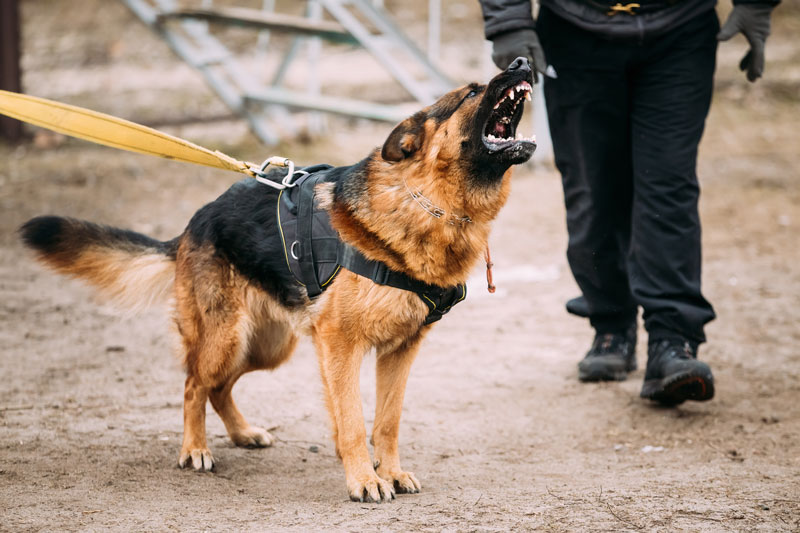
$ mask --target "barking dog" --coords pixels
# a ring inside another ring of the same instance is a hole
[[[379,280],[341,262],[320,295],[298,280],[288,258],[310,254],[309,248],[286,251],[279,226],[280,206],[279,191],[250,179],[240,182],[196,213],[181,236],[163,243],[140,234],[73,219],[48,216],[31,219],[20,230],[24,242],[37,253],[38,259],[59,273],[85,280],[124,304],[174,297],[174,320],[182,340],[186,373],[184,400],[184,436],[178,465],[211,471],[215,464],[205,436],[205,406],[209,399],[237,446],[268,447],[274,439],[266,430],[248,424],[230,394],[238,378],[248,371],[276,368],[293,353],[299,334],[310,333],[315,346],[337,453],[343,464],[350,498],[357,501],[388,501],[397,493],[416,493],[421,486],[415,475],[402,469],[398,452],[398,432],[404,392],[411,365],[435,313],[444,311],[427,295],[448,293],[445,289],[462,285],[486,246],[491,224],[510,193],[510,166],[529,160],[536,146],[532,139],[517,138],[516,129],[531,88],[531,72],[526,60],[519,58],[487,85],[472,84],[453,91],[396,126],[383,145],[352,166],[328,168],[312,190],[315,209],[326,216],[342,244],[361,256],[361,264],[380,266],[385,275]],[[377,400],[373,432],[374,463],[368,452],[359,388],[359,368],[364,354],[374,346],[377,354]],[[393,276],[409,286],[386,281]]]

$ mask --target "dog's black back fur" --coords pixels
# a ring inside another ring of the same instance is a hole
[[[211,245],[217,254],[232,264],[243,276],[277,298],[286,307],[297,307],[305,302],[302,289],[295,281],[287,265],[278,230],[276,203],[279,191],[250,178],[245,178],[232,186],[218,198],[197,211],[188,224],[187,231],[193,243],[198,246]]]
[[[216,253],[231,263],[245,277],[279,299],[282,304],[288,307],[298,307],[306,301],[303,288],[298,284],[288,267],[278,228],[277,211],[278,190],[249,178],[245,178],[232,186],[214,201],[201,208],[190,220],[187,231],[194,244],[201,246],[208,244],[212,245]],[[358,165],[330,169],[325,179],[341,185]],[[275,179],[280,180],[280,173],[276,173]]]

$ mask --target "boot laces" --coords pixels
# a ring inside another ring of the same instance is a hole
[[[596,335],[591,351],[590,351],[589,355],[602,355],[612,353],[624,352],[627,348],[627,339],[625,335],[616,333],[605,333]]]
[[[659,351],[660,358],[665,359],[671,358],[688,359],[696,359],[695,351],[692,346],[688,341],[673,341],[664,339],[662,342],[661,348]]]

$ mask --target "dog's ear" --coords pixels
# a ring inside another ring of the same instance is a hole
[[[408,157],[420,149],[424,139],[424,116],[417,114],[406,119],[396,126],[384,143],[381,154],[384,160],[396,162]]]

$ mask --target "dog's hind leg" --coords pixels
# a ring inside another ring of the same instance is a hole
[[[222,420],[231,439],[238,446],[250,448],[267,447],[273,444],[274,438],[267,430],[249,424],[237,407],[232,397],[232,389],[235,383],[244,372],[240,372],[231,376],[226,383],[212,389],[208,394],[212,405]]]
[[[229,325],[222,322],[214,323],[208,314],[204,325],[213,325],[212,332],[190,337],[186,327],[182,328],[184,342],[187,349],[186,365],[188,376],[186,380],[184,396],[184,438],[178,465],[184,468],[190,461],[194,470],[209,471],[214,469],[214,459],[207,445],[205,423],[206,403],[213,395],[216,401],[226,397],[214,392],[218,389],[223,392],[228,382],[227,397],[230,398],[230,388],[242,372],[244,356],[234,322]],[[222,405],[229,406],[223,400]]]
[[[270,446],[274,441],[274,437],[265,429],[250,425],[238,409],[232,397],[232,388],[241,375],[254,370],[274,368],[289,358],[297,344],[297,336],[286,326],[274,321],[266,321],[261,327],[253,328],[249,341],[248,353],[242,367],[228,378],[226,382],[210,390],[210,402],[222,420],[231,439],[238,446],[253,448]]]
[[[215,342],[207,338],[198,351],[200,355],[195,360],[202,361],[193,365],[188,365],[189,375],[186,380],[184,399],[184,439],[178,466],[185,467],[190,461],[195,470],[214,470],[214,460],[206,442],[205,421],[206,403],[209,399],[223,421],[233,441],[239,446],[269,446],[272,442],[272,437],[263,429],[250,426],[241,414],[232,399],[231,392],[233,386],[240,376],[249,370],[254,370],[243,363],[245,358],[235,340],[231,338],[224,342],[218,337]]]
[[[179,462],[182,468],[190,461],[196,470],[213,470],[214,460],[206,445],[205,430],[205,404],[208,399],[222,420],[231,439],[237,446],[250,447],[266,447],[271,445],[275,439],[265,429],[250,425],[236,406],[232,396],[232,389],[239,378],[247,372],[267,367],[263,360],[247,352],[245,346],[249,343],[236,333],[242,325],[216,328],[217,335],[205,338],[194,365],[189,365],[190,375],[187,379],[184,400],[184,441]],[[296,345],[296,337],[292,334],[281,342],[279,353],[273,353],[272,361],[286,359]]]
[[[214,467],[213,457],[207,445],[205,427],[205,412],[209,389],[201,384],[197,378],[191,375],[186,378],[184,397],[184,438],[181,453],[179,459],[179,465],[182,469],[190,462],[194,469],[200,471],[211,471]]]
[[[265,429],[250,425],[238,409],[232,397],[232,390],[235,383],[244,373],[262,369],[273,369],[288,359],[295,349],[298,339],[288,324],[251,311],[246,319],[241,320],[239,326],[243,336],[248,339],[241,344],[246,345],[246,351],[236,371],[229,376],[225,382],[213,388],[209,394],[212,405],[222,420],[231,439],[238,446],[253,448],[270,446],[274,441],[274,437]],[[263,310],[264,306],[254,306]]]
[[[242,319],[233,298],[221,297],[210,305],[194,297],[185,297],[182,291],[184,288],[179,277],[176,321],[184,344],[187,375],[184,396],[184,437],[178,464],[183,468],[190,463],[195,470],[209,471],[214,469],[214,459],[207,445],[205,423],[206,404],[209,399],[224,407],[226,411],[237,411],[230,400],[230,388],[246,369],[245,338],[242,333],[241,325]]]
[[[398,493],[418,493],[422,486],[412,472],[403,471],[400,465],[398,446],[399,426],[405,390],[411,366],[418,352],[422,336],[419,334],[399,348],[385,352],[378,351],[376,366],[376,413],[372,436],[374,448],[376,471],[381,478],[392,484]]]

